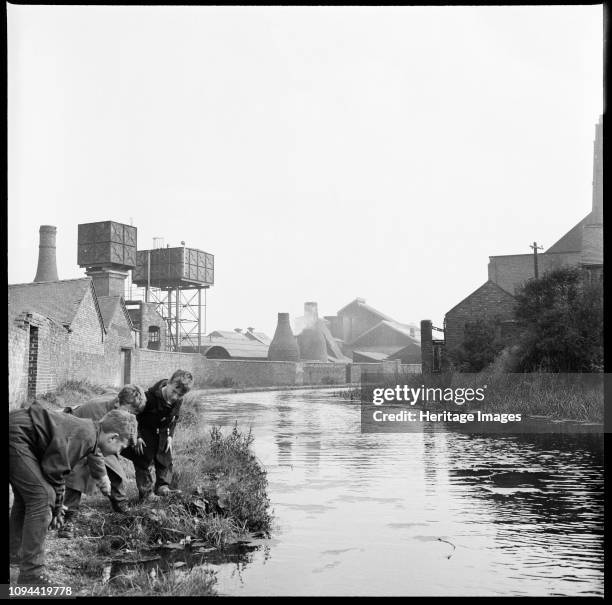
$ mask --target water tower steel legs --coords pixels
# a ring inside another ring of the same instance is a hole
[[[200,353],[201,349],[201,292],[202,288],[198,288],[198,332],[197,330],[198,336],[198,353]]]
[[[176,333],[176,351],[179,352],[181,351],[181,341],[180,318],[180,290],[177,286],[176,291],[175,317]]]
[[[168,349],[170,352],[173,348],[172,341],[173,343],[172,328],[172,303],[171,298],[172,290],[168,288],[167,293],[168,313],[167,317],[168,329],[168,337],[167,341],[168,345]]]

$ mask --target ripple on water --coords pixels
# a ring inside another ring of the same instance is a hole
[[[601,444],[590,436],[554,435],[476,435],[452,433],[412,434],[360,434],[359,405],[341,402],[328,392],[289,391],[282,393],[244,393],[203,399],[206,423],[253,428],[255,452],[268,468],[270,496],[280,529],[265,555],[261,550],[253,551],[238,573],[227,563],[217,565],[221,594],[282,595],[314,594],[477,595],[603,595],[603,474]],[[452,547],[437,538],[447,540],[458,549],[447,559]]]

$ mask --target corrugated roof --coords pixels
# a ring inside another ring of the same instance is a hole
[[[268,345],[271,343],[271,340],[265,333],[261,332],[248,332],[248,331],[244,333],[247,338],[257,340],[262,343]]]
[[[242,333],[234,331],[215,330],[215,331],[209,333],[205,338],[206,342],[211,338],[222,338],[241,341],[246,340],[250,340]]]
[[[250,358],[266,359],[268,354],[268,345],[253,340],[245,339],[241,341],[234,339],[220,338],[216,338],[212,340],[206,339],[204,352],[205,356],[213,347],[220,347],[226,350],[231,358],[245,357]]]
[[[103,331],[104,329],[104,322],[93,287],[91,278],[78,278],[76,279],[36,283],[14,284],[8,286],[9,313],[16,316],[23,311],[34,311],[63,325],[70,327],[89,288],[92,290],[94,303]]]

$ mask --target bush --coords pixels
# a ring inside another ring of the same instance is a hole
[[[582,269],[565,267],[545,274],[542,278],[528,281],[517,296],[516,317],[524,328],[519,344],[518,365],[519,371],[571,372],[603,372],[603,283],[585,283]]]
[[[220,509],[239,522],[245,523],[246,528],[252,531],[266,531],[270,529],[271,517],[269,510],[270,502],[267,495],[267,473],[252,451],[251,446],[253,439],[250,429],[247,435],[241,433],[235,425],[230,435],[224,436],[218,427],[211,428],[208,450],[203,457],[203,467],[209,479],[209,488],[205,492],[207,499],[212,499]]]
[[[448,353],[449,360],[458,372],[479,372],[492,363],[503,348],[503,343],[496,338],[496,327],[494,322],[480,319],[465,323],[464,337],[460,346]]]

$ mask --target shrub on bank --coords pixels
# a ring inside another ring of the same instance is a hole
[[[175,475],[176,485],[179,489],[189,486],[198,489],[211,507],[222,515],[233,519],[247,530],[268,532],[271,524],[270,503],[267,494],[267,473],[252,451],[253,436],[250,431],[244,435],[235,425],[233,429],[227,436],[217,427],[212,427],[208,438],[198,434],[191,437],[177,454],[177,471]],[[194,422],[190,430],[195,432],[198,423]]]

